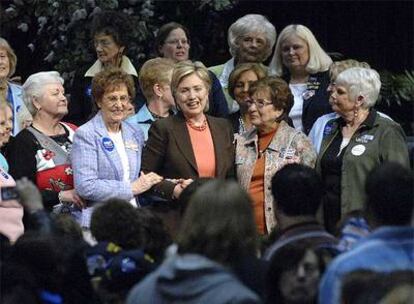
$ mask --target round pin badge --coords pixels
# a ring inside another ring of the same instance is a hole
[[[103,139],[102,137],[102,144],[105,150],[109,152],[113,151],[114,149],[114,145],[113,141],[109,138],[108,137],[104,137]]]
[[[360,144],[361,145],[357,145],[352,148],[351,153],[355,156],[359,156],[363,154],[365,152],[366,148],[364,145]]]

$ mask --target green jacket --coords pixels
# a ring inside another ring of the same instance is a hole
[[[389,161],[397,162],[408,168],[410,167],[409,161],[408,150],[405,139],[405,135],[399,124],[387,118],[381,116],[374,110],[371,111],[366,120],[359,128],[352,137],[344,153],[342,166],[341,185],[341,217],[354,210],[362,210],[366,199],[365,188],[366,179],[371,170],[381,163]],[[328,122],[324,129],[324,133],[320,151],[317,161],[316,169],[321,173],[321,159],[337,134],[341,131],[340,124],[341,118],[336,118]]]

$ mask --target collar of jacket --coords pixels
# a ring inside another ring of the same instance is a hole
[[[363,121],[358,129],[365,128],[366,128],[370,129],[374,127],[377,115],[377,111],[374,109],[370,109],[369,113],[366,119]],[[345,126],[345,122],[343,118],[342,117],[338,117],[338,118],[333,121],[336,121],[338,125],[339,126]]]
[[[244,134],[245,140],[245,146],[254,145],[256,145],[258,141],[258,130],[255,126],[248,131]],[[277,128],[277,130],[275,135],[275,137],[278,132],[284,132],[284,128],[285,129],[289,127],[287,123],[286,122],[282,120]],[[279,147],[276,147],[273,138],[268,148],[277,151]]]
[[[122,59],[120,68],[125,72],[130,75],[132,75],[138,78],[138,74],[135,68],[129,58],[125,56],[122,56]],[[101,61],[100,60],[96,60],[94,64],[87,70],[84,76],[87,77],[93,77],[98,73],[103,70],[103,66]]]

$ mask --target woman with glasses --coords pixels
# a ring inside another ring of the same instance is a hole
[[[138,74],[129,58],[125,55],[127,51],[128,35],[131,31],[128,27],[129,22],[128,18],[124,14],[117,12],[102,12],[94,17],[92,24],[92,34],[95,51],[96,51],[97,59],[93,65],[86,70],[81,71],[75,76],[71,94],[71,99],[69,105],[69,113],[66,120],[71,122],[79,126],[89,120],[96,111],[93,106],[91,84],[92,78],[99,72],[112,67],[120,68],[129,75],[133,76],[135,88],[138,88]],[[133,99],[134,106],[136,107],[136,103]]]
[[[49,72],[40,72],[29,76],[23,85],[23,99],[27,108],[34,118],[31,126],[19,132],[8,148],[7,159],[10,167],[9,172],[16,180],[25,177],[35,183],[41,192],[45,208],[51,212],[53,206],[63,201],[81,206],[83,202],[73,188],[73,177],[68,154],[70,152],[76,127],[70,124],[62,122],[62,118],[68,113],[68,102],[64,93],[63,81],[58,72],[51,71]]]
[[[96,106],[99,110],[95,117],[79,128],[75,135],[71,155],[72,165],[74,173],[74,181],[76,190],[85,202],[82,206],[87,209],[83,211],[81,226],[88,228],[90,224],[90,216],[95,205],[110,198],[116,198],[129,201],[133,206],[139,206],[137,195],[147,190],[163,179],[155,173],[144,174],[140,172],[141,164],[141,151],[144,144],[143,134],[138,126],[134,126],[123,120],[130,99],[134,98],[135,94],[134,83],[131,76],[119,69],[107,69],[96,74],[92,81],[92,93]]]
[[[189,32],[187,28],[181,24],[173,22],[162,25],[155,38],[154,47],[155,53],[160,57],[168,58],[178,62],[189,60],[189,54],[191,45]],[[218,117],[227,117],[229,112],[228,111],[227,102],[220,83],[216,76],[211,72],[208,73],[212,84],[208,97],[209,107],[207,114]]]
[[[235,162],[238,181],[242,186],[252,197],[256,223],[259,233],[267,234],[277,225],[274,211],[275,205],[271,191],[271,180],[274,174],[286,164],[291,163],[299,163],[314,167],[316,160],[316,153],[309,139],[301,132],[289,126],[285,121],[293,104],[293,97],[287,83],[279,77],[266,77],[250,85],[249,92],[250,99],[246,102],[251,123],[254,127],[236,138],[236,155]]]

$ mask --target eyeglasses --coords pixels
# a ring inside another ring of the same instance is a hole
[[[112,41],[103,39],[101,40],[95,40],[94,42],[94,46],[96,49],[99,45],[104,48],[111,46],[113,43]]]
[[[119,96],[110,95],[112,96],[108,96],[104,98],[112,105],[116,104],[119,100],[122,104],[124,104],[130,101],[130,97],[127,95]]]
[[[261,99],[256,101],[251,99],[246,102],[247,107],[250,108],[254,103],[258,109],[261,109],[266,106],[272,104],[272,102],[263,100]]]
[[[184,45],[188,45],[189,43],[190,42],[186,39],[173,39],[175,40],[171,40],[165,41],[166,44],[175,45],[180,45],[178,44]]]

